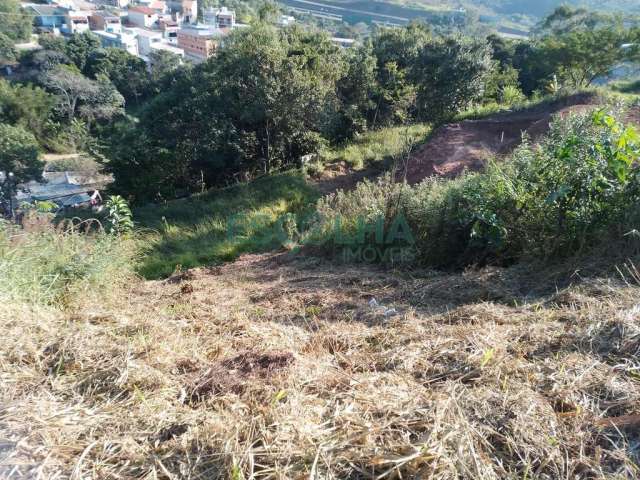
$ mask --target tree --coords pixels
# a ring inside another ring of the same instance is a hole
[[[58,35],[54,35],[49,33],[44,33],[38,36],[38,41],[39,45],[45,50],[52,50],[60,52],[66,54],[66,41],[64,37]]]
[[[626,50],[621,47],[631,39],[630,34],[619,24],[618,26],[609,26],[593,29],[581,29],[558,35],[550,35],[542,40],[539,47],[556,74],[572,88],[580,88],[589,86],[598,78],[607,76],[614,67],[630,58],[631,50]]]
[[[413,75],[417,84],[417,107],[419,117],[432,120],[442,120],[467,108],[473,101],[477,100],[483,95],[486,83],[495,66],[491,56],[491,49],[485,41],[477,40],[461,37],[447,37],[438,39],[423,47],[414,66]]]
[[[72,63],[70,59],[63,53],[56,50],[41,50],[34,50],[26,54],[22,61],[22,64],[31,68],[33,77],[36,82],[41,80],[40,76],[50,70],[51,70],[60,65],[71,65]]]
[[[539,37],[545,37],[553,35],[561,35],[572,32],[576,30],[591,30],[611,25],[615,21],[615,17],[611,15],[593,11],[583,8],[576,8],[566,5],[562,5],[557,8],[537,25],[535,32]]]
[[[31,17],[22,11],[20,4],[17,0],[0,0],[0,32],[15,42],[24,41],[29,40],[32,30],[32,26]]]
[[[366,130],[372,122],[376,106],[375,96],[377,85],[376,81],[377,67],[377,61],[373,53],[371,44],[367,44],[352,50],[347,57],[348,70],[338,83],[338,95],[341,102],[341,110],[334,137],[338,139],[347,139]]]
[[[525,41],[518,43],[515,47],[513,62],[513,66],[519,73],[519,82],[525,94],[530,95],[535,91],[541,89],[544,85],[553,75],[555,67],[551,63],[546,55],[544,50],[532,42]]]
[[[152,87],[150,87],[155,89],[155,93],[158,93],[171,84],[174,79],[175,75],[182,64],[181,58],[176,54],[163,50],[159,50],[157,51],[152,51],[149,56],[150,62],[150,79]]]
[[[78,68],[82,72],[84,72],[89,58],[95,51],[101,48],[101,43],[99,37],[88,31],[81,33],[76,33],[66,42],[65,49],[66,54]]]
[[[170,196],[178,192],[200,190],[203,179],[206,185],[222,184],[238,172],[266,172],[297,165],[303,155],[316,152],[334,131],[336,117],[340,104],[336,91],[337,80],[347,71],[343,52],[332,43],[326,34],[294,28],[279,30],[262,23],[245,30],[233,32],[218,51],[216,57],[192,69],[181,69],[175,74],[172,85],[149,102],[140,113],[139,126],[136,132],[131,132],[130,124],[113,128],[109,169],[115,175],[117,191],[123,192],[126,184],[139,200]]]
[[[0,32],[0,67],[4,64],[16,62],[15,61],[17,57],[17,53],[15,49],[15,42],[9,37],[5,33]]]
[[[69,123],[75,118],[80,117],[86,120],[108,120],[123,112],[124,99],[106,77],[102,75],[95,81],[84,76],[72,67],[64,66],[59,66],[46,73],[43,82],[47,89],[56,94],[58,102],[57,108]]]
[[[496,34],[490,34],[486,39],[492,49],[492,58],[499,63],[500,67],[504,68],[512,66],[515,53],[515,43],[512,41]]]
[[[220,52],[215,62],[210,63],[218,92],[217,102],[232,128],[235,144],[239,147],[238,154],[242,161],[257,159],[265,171],[298,161],[300,156],[314,152],[318,146],[311,138],[318,139],[330,129],[338,104],[336,93],[336,81],[342,74],[344,63],[341,52],[331,42],[325,33],[308,33],[299,28],[278,31],[270,26],[260,25],[247,32],[232,36]]]
[[[46,143],[55,99],[52,95],[40,88],[32,85],[13,85],[0,78],[0,123],[22,126],[32,133],[42,144]]]
[[[95,78],[100,74],[106,75],[111,81],[127,101],[137,104],[141,98],[145,96],[149,88],[150,79],[146,64],[141,58],[135,56],[124,50],[116,48],[105,48],[96,50],[92,52],[87,60],[85,70],[88,76]]]
[[[375,95],[376,107],[371,127],[388,124],[403,123],[413,114],[413,108],[415,104],[415,82],[411,75],[419,54],[425,45],[431,41],[432,36],[428,27],[420,23],[413,23],[403,29],[380,29],[375,32],[372,41],[374,54],[377,60],[377,89]]]
[[[42,172],[45,164],[39,159],[38,144],[34,136],[22,127],[0,123],[0,171],[13,172],[18,183],[40,178]]]
[[[262,4],[258,8],[258,17],[259,21],[264,22],[270,22],[275,21],[280,13],[280,9],[277,4],[273,1],[269,0],[263,0]]]

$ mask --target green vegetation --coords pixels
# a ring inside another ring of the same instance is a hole
[[[274,170],[301,166],[303,156],[320,152],[326,145],[335,146],[360,134],[383,127],[444,118],[454,115],[482,97],[485,82],[494,70],[489,48],[484,41],[453,37],[441,38],[434,35],[425,26],[413,25],[406,29],[380,31],[370,44],[346,52],[333,45],[326,34],[295,28],[279,30],[261,23],[252,28],[233,33],[219,50],[215,58],[180,75],[178,80],[140,110],[138,123],[128,118],[113,127],[105,153],[110,160],[107,166],[115,176],[117,193],[131,196],[136,203],[200,191],[203,185],[217,186],[239,174],[267,173]]]
[[[138,271],[147,278],[167,277],[177,269],[186,269],[204,265],[210,265],[232,260],[242,253],[266,251],[281,247],[289,240],[282,223],[289,213],[300,214],[312,206],[317,194],[300,173],[292,172],[264,177],[249,183],[240,184],[221,190],[216,190],[186,199],[173,201],[163,205],[152,205],[134,210],[134,218],[141,228],[152,230],[145,233],[145,258]]]
[[[300,28],[277,30],[264,22],[274,17],[273,3],[251,5],[257,24],[233,34],[214,58],[195,67],[177,67],[165,56],[151,72],[127,53],[99,48],[92,35],[41,39],[43,48],[21,56],[20,83],[0,80],[0,169],[13,170],[22,181],[39,176],[41,150],[89,151],[117,178],[101,211],[75,209],[64,213],[101,219],[52,218],[50,201],[20,207],[20,226],[0,219],[0,365],[2,417],[0,478],[198,478],[475,479],[636,478],[640,461],[638,443],[640,273],[638,269],[640,210],[640,134],[620,122],[639,115],[613,107],[556,118],[545,138],[551,101],[585,112],[591,95],[561,103],[617,61],[638,62],[634,48],[615,50],[615,43],[639,37],[632,20],[620,25],[609,17],[559,9],[532,41],[472,38],[419,25],[397,30],[378,29],[369,41],[351,50],[338,50],[324,33]],[[404,166],[413,182],[436,169],[443,157],[458,165],[486,145],[511,156],[457,178],[430,178],[414,186],[399,181],[396,168],[374,181],[354,182],[368,174],[336,166],[317,176],[317,190],[305,175],[319,163],[345,162],[354,168]],[[410,151],[440,123],[521,107],[541,115],[509,115],[435,129],[432,142],[410,160]],[[59,159],[46,167],[96,172],[99,166],[84,154]],[[524,4],[518,0],[486,0],[474,3],[509,9]],[[370,247],[376,257],[343,254],[350,247]],[[242,254],[276,251],[311,255],[249,254],[237,263],[223,265]],[[393,269],[337,261],[391,262]],[[13,54],[2,29],[0,55]],[[596,33],[606,40],[601,55],[593,50]],[[519,148],[521,125],[532,134]]]
[[[48,215],[31,213],[36,216],[35,222],[41,225],[40,229],[25,232],[6,222],[0,220],[0,302],[5,305],[11,302],[69,307],[95,299],[99,300],[131,279],[137,256],[135,244],[131,239],[99,232],[85,234],[89,222],[77,225],[68,224],[57,229],[52,228]]]
[[[0,0],[0,43],[4,43],[8,39],[15,43],[28,40],[31,34],[31,18],[26,14],[22,10],[19,2],[15,0]]]
[[[637,227],[640,196],[640,171],[637,160],[640,156],[640,135],[631,127],[623,127],[612,115],[600,111],[592,115],[574,115],[554,121],[548,136],[537,149],[526,143],[517,149],[510,161],[491,165],[485,173],[469,174],[457,180],[432,179],[414,187],[391,182],[360,184],[354,192],[336,194],[320,201],[318,208],[321,220],[319,226],[310,232],[308,242],[320,242],[335,253],[343,248],[336,233],[337,224],[348,238],[363,229],[370,232],[379,221],[388,228],[398,218],[405,218],[416,240],[405,246],[415,248],[418,259],[426,264],[441,267],[457,266],[488,261],[506,263],[532,258],[545,259],[571,256],[601,242],[620,241]],[[369,235],[360,238],[364,245],[376,245],[380,238]]]
[[[423,142],[427,137],[432,128],[428,125],[419,123],[406,126],[389,127],[364,133],[344,145],[327,149],[321,153],[322,163],[334,163],[340,161],[344,161],[354,168],[359,169],[373,163],[378,165],[385,161],[396,159],[406,153],[407,148]]]
[[[21,182],[40,177],[44,164],[39,158],[38,144],[32,133],[19,126],[13,126],[0,123],[0,171],[14,173],[17,182]]]
[[[633,80],[635,81],[619,82],[612,86],[613,90],[619,92],[627,94],[634,94],[636,95],[640,94],[640,80]]]

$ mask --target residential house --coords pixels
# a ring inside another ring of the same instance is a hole
[[[59,5],[48,5],[32,4],[27,7],[27,12],[33,16],[36,28],[47,31],[58,32],[66,22],[66,17],[68,10],[58,6]]]
[[[168,6],[169,10],[173,15],[175,19],[181,23],[194,24],[197,22],[198,8],[197,0],[168,0]]]
[[[119,8],[124,8],[130,5],[131,1],[132,0],[101,0],[101,3]]]
[[[159,21],[159,25],[161,32],[162,30],[164,40],[169,43],[175,45],[177,44],[177,34],[180,27],[177,21],[173,20],[167,20],[163,19]]]
[[[162,43],[163,35],[161,31],[155,31],[139,28],[128,28],[124,31],[136,36],[138,44],[138,55],[145,57],[152,51],[152,44]]]
[[[277,25],[281,27],[286,27],[294,24],[295,22],[295,17],[288,15],[281,15],[279,19],[278,20]]]
[[[356,40],[347,38],[334,37],[330,39],[333,43],[343,48],[351,48],[356,44]]]
[[[139,6],[128,8],[128,19],[129,23],[135,26],[142,28],[150,28],[157,25],[159,19],[159,15],[157,11],[149,7]]]
[[[222,29],[233,29],[236,25],[236,15],[234,10],[230,10],[226,7],[219,8],[210,8],[203,12],[203,16],[205,24],[213,25],[217,28]]]
[[[156,11],[159,15],[167,13],[169,11],[167,5],[167,3],[163,0],[154,0],[147,6],[150,8]]]
[[[183,49],[174,46],[163,42],[155,42],[150,45],[150,53],[164,51],[172,54],[176,56],[176,63],[182,63],[182,59],[184,58],[185,54]],[[151,65],[153,63],[150,56],[144,59]]]
[[[32,181],[19,185],[16,200],[18,204],[25,202],[30,203],[34,201],[49,201],[55,203],[60,207],[68,207],[97,205],[101,202],[100,191],[113,181],[112,177],[100,174],[89,175],[79,172],[69,171],[65,172],[43,172],[43,182]]]
[[[207,25],[191,25],[183,26],[178,32],[178,47],[184,50],[186,57],[194,61],[199,62],[203,61],[213,55],[218,47],[225,32],[217,28]]]
[[[136,35],[124,31],[118,32],[94,31],[93,33],[99,38],[103,47],[110,47],[123,49],[133,55],[138,55],[138,43]]]
[[[119,16],[106,11],[97,11],[89,16],[89,23],[91,30],[97,30],[113,33],[122,32],[122,27],[121,20]]]
[[[86,32],[90,30],[89,21],[90,12],[74,10],[68,11],[65,19],[67,24],[61,29],[63,33],[71,35],[78,33]]]

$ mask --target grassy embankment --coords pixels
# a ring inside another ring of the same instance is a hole
[[[588,258],[568,265],[559,260],[536,272],[524,263],[508,269],[492,267],[448,274],[416,270],[410,276],[369,266],[329,266],[317,259],[257,256],[210,271],[186,272],[167,281],[139,282],[132,273],[139,258],[132,239],[96,233],[89,236],[70,231],[23,232],[0,226],[0,325],[0,378],[9,388],[0,389],[0,478],[209,478],[213,479],[354,478],[514,479],[587,478],[602,480],[637,478],[640,472],[640,363],[640,275],[629,256],[617,274],[605,273]],[[548,236],[557,212],[554,199],[543,194],[554,178],[575,180],[574,186],[604,188],[604,195],[569,196],[579,208],[567,210],[570,226],[597,219],[589,237],[616,234],[601,212],[627,229],[634,221],[620,209],[637,210],[631,182],[583,183],[579,180],[608,172],[603,161],[587,163],[589,169],[558,169],[566,158],[541,156],[521,176],[511,168],[421,186],[402,199],[413,226],[419,226],[421,247],[460,248],[461,244],[431,234],[439,224],[451,231],[460,224],[457,207],[498,215],[512,231]],[[263,243],[261,227],[230,243],[225,236],[227,215],[239,213],[273,222],[278,215],[306,207],[316,195],[298,174],[286,174],[137,213],[157,231],[147,267],[157,274],[169,273],[178,260],[210,261],[210,249],[223,257],[275,244]],[[355,218],[369,201],[375,210],[398,192],[385,184],[324,201],[319,207],[330,216],[341,208]],[[605,127],[576,121],[554,133],[548,145],[561,145],[568,135],[585,126],[571,158],[583,160],[589,140],[608,138]],[[499,246],[485,242],[505,231],[485,222],[477,226],[474,248]],[[519,253],[528,235],[509,236],[494,255]],[[620,260],[600,245],[594,253],[603,264]],[[514,193],[526,193],[527,211],[513,210]],[[560,238],[572,252],[575,228]]]
[[[0,477],[10,480],[29,478],[179,478],[227,480],[310,478],[433,478],[437,480],[588,478],[602,480],[639,478],[640,460],[638,429],[640,422],[640,307],[640,274],[629,265],[620,275],[602,276],[581,266],[560,264],[542,273],[522,267],[474,269],[454,275],[415,270],[410,276],[372,267],[328,265],[316,260],[256,256],[209,271],[188,272],[163,282],[137,282],[130,277],[129,257],[104,245],[105,238],[67,238],[56,233],[38,239],[9,237],[11,254],[1,251],[0,292],[9,281],[24,280],[15,287],[25,292],[1,300],[0,377],[7,388],[0,389]],[[40,278],[56,278],[67,267],[78,271],[53,287],[67,300],[47,306]],[[48,267],[50,255],[60,256],[53,269]],[[24,269],[18,276],[5,273]]]
[[[168,276],[178,268],[186,269],[199,266],[217,264],[235,259],[242,253],[267,251],[281,248],[287,239],[281,224],[287,218],[287,214],[302,214],[312,208],[320,195],[300,171],[261,178],[248,184],[241,184],[220,190],[215,190],[186,199],[173,201],[163,205],[152,205],[136,209],[134,213],[135,220],[144,231],[142,235],[145,253],[139,272],[146,278],[159,278]],[[381,164],[402,152],[408,144],[424,139],[430,129],[424,125],[388,128],[365,134],[349,145],[322,152],[323,162],[345,161],[355,169],[374,164]]]

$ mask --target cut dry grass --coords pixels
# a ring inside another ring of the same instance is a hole
[[[636,478],[640,472],[639,423],[614,427],[606,419],[637,419],[640,414],[640,287],[628,273],[628,284],[614,279],[592,279],[555,290],[552,282],[543,288],[522,281],[522,270],[488,269],[448,275],[425,272],[411,276],[368,267],[354,268],[277,255],[247,256],[230,265],[186,272],[164,281],[134,283],[118,302],[68,313],[13,303],[0,311],[4,334],[0,342],[0,373],[3,385],[0,401],[0,475],[4,478],[145,478],[298,479],[391,478],[482,479]]]

